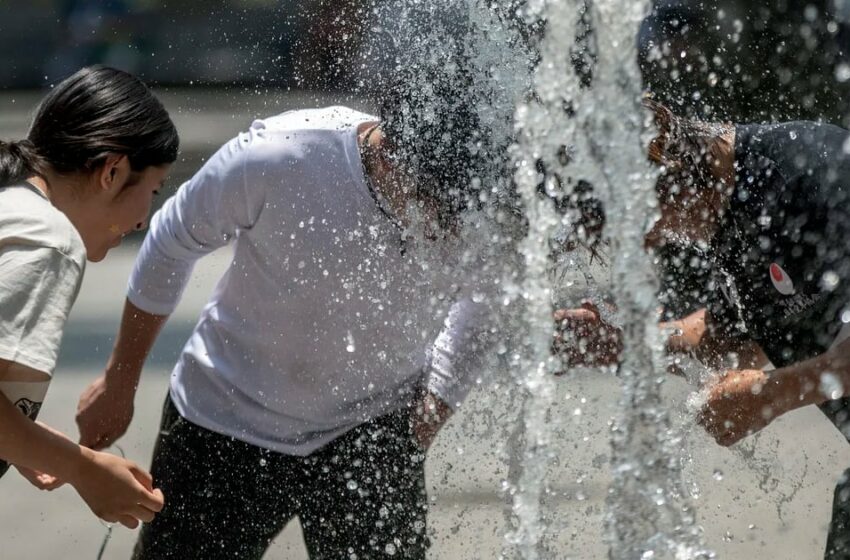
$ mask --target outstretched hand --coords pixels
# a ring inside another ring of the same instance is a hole
[[[76,420],[80,434],[80,444],[96,450],[105,448],[110,446],[125,433],[133,417],[135,389],[131,386],[111,386],[107,381],[106,376],[102,375],[91,383],[81,395],[78,405]]]
[[[747,436],[764,428],[782,412],[771,399],[765,390],[767,386],[768,378],[764,371],[755,369],[747,370],[728,370],[707,386],[708,398],[701,411],[698,420],[717,443],[723,446],[730,446]]]
[[[411,420],[413,432],[416,441],[423,450],[427,450],[430,446],[441,428],[452,414],[451,408],[441,399],[429,391],[423,391],[422,395],[417,401],[411,412],[412,416]]]
[[[621,329],[603,320],[597,306],[590,302],[584,302],[579,309],[562,309],[555,311],[553,315],[556,325],[552,347],[555,354],[562,356],[567,366],[604,366],[618,364],[623,347]]]

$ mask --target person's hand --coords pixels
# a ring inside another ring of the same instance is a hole
[[[779,410],[766,391],[768,378],[763,370],[728,370],[707,387],[708,397],[700,413],[698,421],[721,446],[730,446],[744,437],[762,429],[784,411]]]
[[[52,475],[21,466],[15,465],[15,467],[21,475],[33,485],[40,490],[51,491],[63,485],[65,482]]]
[[[151,476],[136,464],[128,460],[109,454],[82,448],[83,452],[79,464],[69,478],[69,483],[73,485],[79,494],[95,515],[107,522],[121,524],[132,529],[137,527],[140,522],[150,522],[164,506],[164,497],[160,489],[153,489]]]
[[[568,366],[604,366],[618,363],[623,346],[620,329],[604,321],[595,305],[585,301],[579,309],[561,309],[554,312],[553,316],[556,326],[552,348],[554,352],[562,357]]]
[[[441,428],[452,414],[451,408],[441,399],[429,391],[423,391],[422,395],[412,410],[412,421],[413,434],[418,444],[425,450],[429,448]]]
[[[94,449],[102,449],[111,445],[125,433],[133,417],[135,391],[134,387],[110,385],[107,381],[106,376],[101,376],[91,383],[83,392],[78,403],[76,419],[80,434],[80,445]]]

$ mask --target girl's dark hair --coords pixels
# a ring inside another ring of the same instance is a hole
[[[127,155],[132,171],[141,172],[147,167],[172,163],[176,160],[179,144],[179,138],[175,127],[163,105],[139,79],[123,71],[103,66],[93,66],[82,69],[53,88],[38,107],[26,140],[0,143],[0,187],[20,182],[33,175],[41,175],[50,170],[60,174],[94,170],[110,154]]]

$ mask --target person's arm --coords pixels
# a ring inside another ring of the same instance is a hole
[[[98,448],[106,447],[124,434],[132,418],[134,397],[144,363],[162,327],[179,302],[196,260],[225,245],[242,230],[250,229],[257,221],[265,202],[266,170],[261,161],[246,173],[246,159],[257,158],[253,133],[241,135],[224,145],[189,182],[185,183],[154,217],[134,267],[129,283],[127,300],[115,345],[104,374],[87,388],[80,399],[77,416],[81,442]]]
[[[125,304],[115,344],[103,375],[90,384],[82,394],[78,405],[77,422],[80,433],[80,444],[95,449],[101,449],[110,445],[125,433],[133,417],[135,396],[143,366],[162,328],[168,319],[168,315],[155,315],[141,310],[128,299]]]
[[[665,348],[669,354],[688,354],[710,367],[719,367],[734,357],[740,367],[761,367],[767,362],[766,357],[757,344],[747,339],[731,335],[717,323],[706,309],[701,309],[681,319],[658,324],[662,333],[666,333]],[[613,365],[619,362],[622,346],[620,328],[605,321],[596,306],[586,301],[581,308],[556,310],[553,317],[557,326],[554,335],[553,350],[562,356],[568,366],[602,366]],[[678,373],[674,365],[670,373]]]
[[[703,407],[700,420],[706,429],[721,445],[728,446],[765,427],[775,418],[798,408],[850,395],[850,340],[845,340],[824,353],[813,358],[768,372],[761,369],[737,369],[727,371],[710,387],[706,402]]]
[[[429,364],[425,379],[425,387],[419,396],[414,410],[413,427],[418,441],[423,448],[427,449],[439,431],[466,397],[474,383],[472,372],[481,366],[486,356],[487,338],[489,323],[486,319],[486,307],[466,299],[453,304],[444,326],[431,348]]]
[[[688,354],[693,356],[705,365],[716,368],[725,366],[733,357],[737,368],[745,369],[765,367],[769,360],[757,343],[747,338],[739,336],[732,336],[716,321],[708,310],[703,308],[679,320],[659,324],[662,331],[671,333],[666,342],[666,352],[673,354]]]
[[[40,473],[48,473],[57,479],[70,483],[97,516],[109,522],[119,522],[131,528],[137,527],[140,521],[150,522],[156,513],[162,509],[164,502],[162,492],[153,489],[150,475],[134,463],[125,459],[79,446],[60,434],[27,418],[0,392],[0,424],[3,428],[0,432],[0,458],[11,464]]]

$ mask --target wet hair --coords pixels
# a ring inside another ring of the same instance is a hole
[[[480,146],[481,136],[475,105],[466,93],[473,88],[469,74],[458,66],[453,71],[423,70],[429,76],[423,81],[412,81],[406,77],[396,80],[386,91],[380,103],[380,116],[388,153],[394,165],[410,176],[415,185],[417,197],[430,199],[437,205],[438,219],[442,227],[454,223],[462,211],[477,203],[481,182],[480,172],[484,163],[483,154],[475,149]]]
[[[712,146],[728,129],[728,125],[700,121],[677,116],[666,106],[647,97],[643,101],[643,106],[651,111],[659,133],[649,144],[648,156],[651,161],[663,167],[663,171],[656,184],[656,189],[660,196],[665,196],[683,187],[695,189],[714,187],[717,183],[711,169],[714,162],[711,152]]]
[[[163,105],[139,79],[123,71],[103,66],[92,66],[80,70],[53,88],[38,107],[26,140],[0,143],[0,187],[20,182],[33,175],[42,175],[49,171],[64,174],[93,171],[111,154],[127,155],[132,172],[140,172],[148,167],[172,163],[176,160],[179,144],[179,138],[175,127]]]

